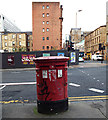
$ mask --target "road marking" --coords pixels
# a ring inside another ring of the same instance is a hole
[[[30,85],[38,83],[36,82],[24,82],[20,83],[0,83],[0,85],[8,86],[15,85]]]
[[[104,93],[104,91],[99,89],[91,88],[88,89],[91,91],[97,92]]]
[[[73,98],[71,99],[82,98],[97,98],[106,97],[104,98],[108,97],[108,95],[103,95],[101,96],[87,96],[75,97],[69,97],[70,99]]]
[[[84,66],[81,66],[79,67],[84,68]]]
[[[87,96],[75,97],[69,97],[69,101],[71,102],[76,101],[83,101],[96,100],[107,100],[108,99],[108,95],[103,95],[105,96]]]
[[[85,101],[89,101],[98,100],[108,100],[108,95],[104,95],[102,96],[88,96],[74,97],[68,97],[68,101],[71,102]],[[24,102],[28,103],[30,101],[26,99],[24,100],[14,100],[4,101],[0,101],[0,104],[4,104],[15,103],[26,103]]]
[[[0,90],[1,90],[7,86],[5,85],[1,87],[0,86]]]
[[[96,100],[108,100],[108,98],[91,98],[89,99],[75,99],[69,100],[70,102],[73,101],[90,101],[93,100],[91,101]]]
[[[81,86],[80,85],[73,83],[69,83],[69,85],[77,87]]]
[[[12,73],[16,73],[14,74],[18,73],[22,73],[20,72],[10,72]]]

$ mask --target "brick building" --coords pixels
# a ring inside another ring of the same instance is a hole
[[[103,47],[104,45],[106,49],[106,25],[105,25],[98,27],[98,28],[91,32],[87,35],[85,37],[85,55],[87,55],[90,59],[92,55],[96,53],[100,53],[101,55],[102,51],[102,49],[100,52],[99,48],[99,44],[102,44]],[[106,59],[106,50],[103,51],[104,55],[104,59]]]
[[[63,9],[59,2],[32,2],[32,21],[33,31],[32,29],[33,35],[33,51],[38,50],[45,50],[58,49],[56,50],[62,49],[62,22],[63,20],[62,15],[62,11]]]

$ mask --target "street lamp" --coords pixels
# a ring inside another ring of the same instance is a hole
[[[81,12],[83,10],[78,10],[76,13],[76,29],[77,27],[77,12]]]

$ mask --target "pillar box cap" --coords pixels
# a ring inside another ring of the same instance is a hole
[[[69,59],[69,57],[57,56],[47,56],[45,57],[41,57],[35,58],[33,59],[34,63],[36,61],[43,61],[44,59],[44,61],[57,60],[63,60],[68,61]]]

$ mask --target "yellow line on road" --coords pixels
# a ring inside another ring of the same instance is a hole
[[[76,97],[69,97],[69,101],[83,101],[96,100],[107,100],[108,99],[108,95],[103,95],[105,96],[88,96]]]
[[[108,95],[103,95],[105,96],[87,96],[75,97],[69,97],[69,99],[74,99],[81,98],[79,99],[84,98],[97,98],[106,97],[104,98],[108,97]]]

